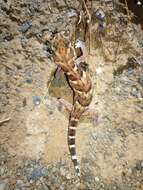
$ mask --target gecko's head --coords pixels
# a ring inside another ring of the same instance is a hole
[[[58,65],[59,63],[61,67],[65,69],[63,70],[68,70],[66,69],[70,66],[72,66],[70,65],[74,63],[69,60],[73,59],[74,54],[73,53],[72,49],[70,48],[70,44],[68,39],[64,36],[60,34],[58,34],[54,37],[53,41],[53,45],[54,53],[53,57],[56,63],[57,61]]]
[[[69,41],[65,38],[64,37],[62,34],[59,33],[57,34],[56,35],[53,39],[52,42],[54,51],[58,51],[59,53],[63,53],[63,51],[69,47]]]
[[[52,41],[53,41],[53,45],[58,47],[59,46],[64,46],[66,49],[69,44],[69,41],[67,40],[65,36],[64,37],[61,33],[57,33],[54,37]]]

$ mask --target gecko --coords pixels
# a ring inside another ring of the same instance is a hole
[[[67,40],[61,34],[57,34],[54,39],[53,42],[53,46],[55,49],[53,57],[54,63],[59,67],[60,67],[65,74],[69,85],[71,88],[73,92],[73,103],[71,111],[70,110],[68,129],[68,144],[69,150],[71,157],[77,176],[81,177],[80,176],[80,168],[76,153],[76,146],[75,142],[76,136],[76,130],[80,117],[87,111],[88,111],[89,104],[91,103],[93,91],[91,79],[89,75],[86,70],[87,69],[81,68],[80,69],[79,62],[83,60],[85,51],[85,47],[83,50],[83,46],[78,42],[75,47],[74,49]],[[81,48],[82,54],[80,57],[76,57],[75,48]]]

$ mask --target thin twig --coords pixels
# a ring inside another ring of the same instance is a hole
[[[13,67],[9,65],[8,65],[5,63],[1,62],[1,64],[9,69],[13,70]]]
[[[85,0],[82,0],[83,4],[84,4],[85,9],[88,16],[88,19],[90,19],[88,20],[88,26],[89,27],[88,30],[89,30],[89,53],[90,53],[90,49],[91,47],[90,46],[91,46],[91,15],[88,9],[86,3],[85,3]],[[92,4],[91,4],[91,7],[92,7]],[[92,3],[92,2],[91,2]]]
[[[83,3],[87,14],[89,18],[89,23],[91,19],[91,14],[90,14],[86,4],[85,1],[86,0],[82,0]]]
[[[50,80],[45,93],[43,97],[42,98],[41,103],[42,101],[44,105],[44,101],[46,96],[47,95],[52,82],[55,76],[53,75],[51,79]]]
[[[125,9],[126,9],[129,21],[131,21],[131,18],[128,6],[127,1],[128,0],[125,0]]]
[[[0,121],[0,125],[10,120],[11,120],[11,118],[7,118],[5,119],[4,119]]]
[[[89,22],[89,55],[91,51],[91,48],[92,48],[92,32],[91,32],[91,20],[90,20],[90,22]],[[91,0],[91,12],[92,12],[93,3],[92,0]],[[92,19],[90,18],[90,19]]]

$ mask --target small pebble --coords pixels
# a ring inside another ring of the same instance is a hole
[[[96,70],[97,75],[98,74],[101,74],[103,72],[101,67],[98,67]]]
[[[71,10],[68,12],[68,17],[71,18],[72,17],[76,17],[77,16],[77,12],[73,9],[69,9]]]
[[[98,176],[96,176],[95,179],[96,182],[99,182],[100,180]]]
[[[27,32],[32,25],[32,22],[28,21],[27,21],[23,23],[20,27],[19,31],[23,33]]]
[[[138,96],[138,92],[136,88],[133,88],[131,92],[131,95],[137,97]]]
[[[34,106],[35,105],[39,105],[41,102],[41,98],[38,96],[33,96],[32,98]]]
[[[21,44],[22,46],[26,46],[27,42],[28,44],[28,39],[24,36],[22,36],[21,39]]]
[[[105,14],[102,9],[98,9],[95,13],[96,18],[100,19],[98,20],[103,20],[105,18]]]
[[[33,82],[32,78],[27,78],[25,81],[26,83],[31,84]]]
[[[91,133],[92,138],[95,140],[97,140],[98,139],[97,134],[93,132],[94,133]]]
[[[134,70],[132,67],[129,67],[128,69],[128,73],[129,75],[133,74]]]

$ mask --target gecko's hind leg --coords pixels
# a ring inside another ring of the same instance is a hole
[[[100,118],[95,110],[90,108],[87,108],[85,112],[82,114],[84,118],[84,116],[85,116],[92,120],[93,123],[97,123],[95,124],[102,122],[100,120],[102,119]],[[58,98],[59,107],[60,109],[58,110],[62,110],[63,106],[64,108],[64,109],[70,113],[71,113],[71,112],[73,109],[73,105],[64,99],[62,98]]]
[[[58,98],[59,106],[60,107],[64,107],[66,111],[71,112],[73,108],[73,105],[64,99],[62,98]]]
[[[85,116],[92,120],[94,124],[95,123],[98,123],[99,117],[97,113],[94,109],[88,108],[83,114],[83,116]]]

